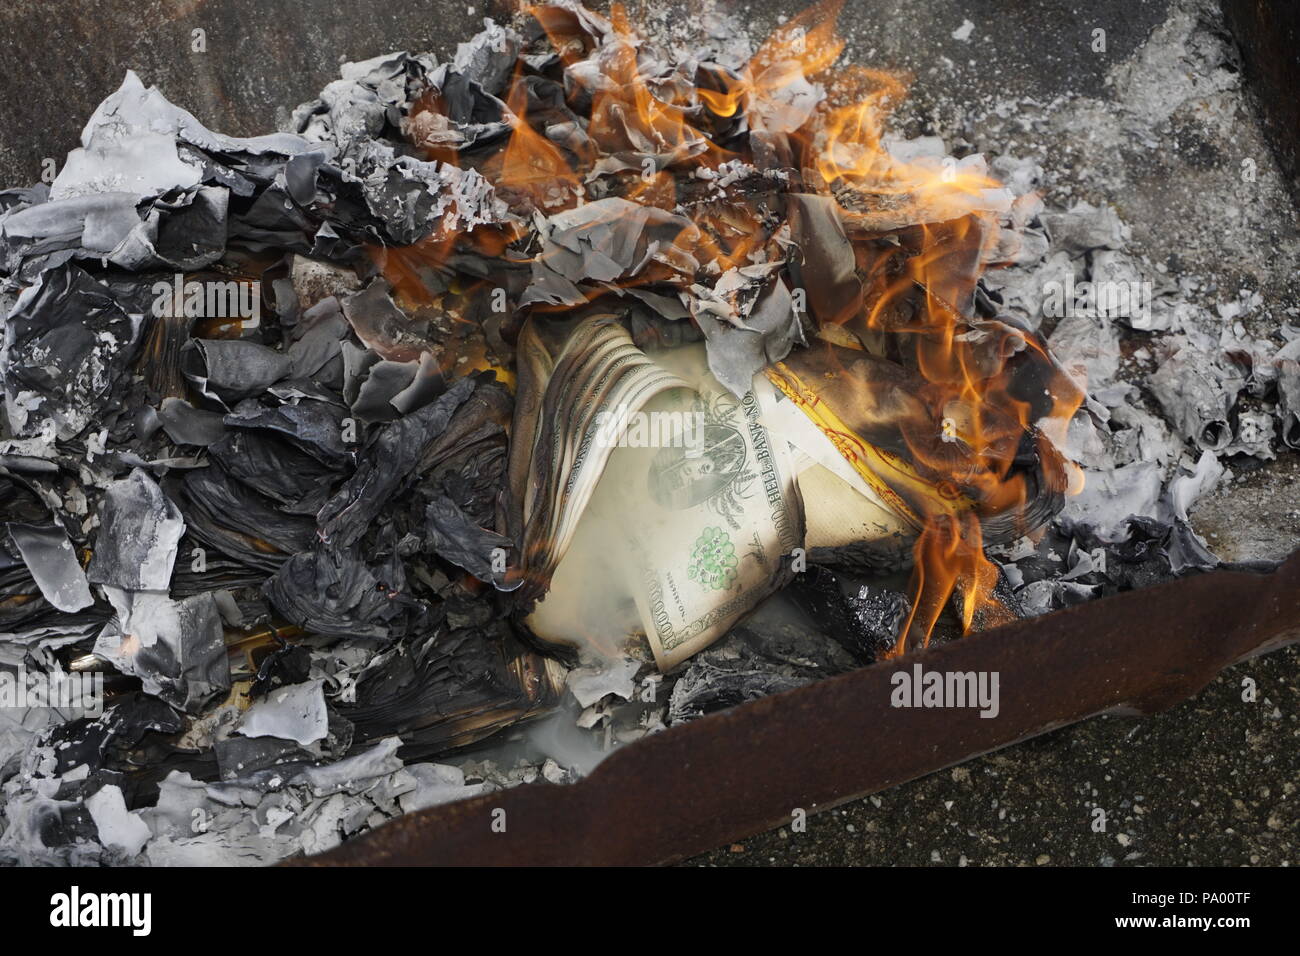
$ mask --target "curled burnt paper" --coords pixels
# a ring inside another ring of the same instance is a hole
[[[1185,348],[1175,353],[1151,376],[1151,389],[1178,431],[1202,449],[1221,452],[1232,440],[1233,432],[1230,415],[1245,381],[1235,368],[1204,353]]]

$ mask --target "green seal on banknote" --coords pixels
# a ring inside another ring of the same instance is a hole
[[[695,541],[688,569],[688,578],[714,590],[729,589],[737,576],[737,559],[734,546],[726,532],[716,527],[707,527]]]

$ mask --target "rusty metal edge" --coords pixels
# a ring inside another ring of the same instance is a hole
[[[1300,556],[1300,550],[1271,573],[1220,570],[1113,596],[939,646],[746,704],[643,739],[612,754],[581,782],[566,786],[536,784],[444,805],[401,817],[319,856],[289,861],[287,865],[642,865],[671,863],[788,822],[793,808],[821,811],[1101,713],[1154,713],[1197,693],[1228,665],[1300,640]],[[975,709],[907,709],[891,707],[892,675],[917,663],[932,671],[999,671],[1001,710],[996,718],[981,718]],[[505,810],[505,833],[493,831],[497,810]]]

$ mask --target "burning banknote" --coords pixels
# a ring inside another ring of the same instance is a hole
[[[969,629],[980,607],[996,607],[996,572],[981,550],[1039,528],[1059,510],[1070,482],[1070,468],[1051,442],[1083,398],[1081,389],[1054,364],[1043,341],[976,294],[981,273],[1016,243],[1010,195],[988,176],[979,157],[910,157],[889,152],[879,127],[897,88],[888,76],[835,67],[834,8],[823,4],[781,30],[739,71],[708,63],[670,65],[654,60],[617,11],[611,21],[566,7],[539,8],[534,19],[564,64],[560,89],[532,73],[527,35],[495,64],[510,135],[501,150],[426,148],[479,169],[525,226],[501,227],[528,266],[514,313],[520,381],[512,433],[512,519],[521,547],[507,577],[529,615],[524,624],[544,643],[613,652],[642,634],[665,669],[714,640],[812,558],[822,564],[894,569],[917,558],[911,630],[925,640],[954,588],[962,588],[962,624]],[[379,256],[387,275],[415,301],[429,298],[420,276],[443,270],[464,236],[444,233],[411,249]]]

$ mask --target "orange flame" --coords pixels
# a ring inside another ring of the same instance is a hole
[[[610,195],[676,212],[692,222],[673,242],[677,253],[715,271],[784,259],[787,253],[760,199],[700,199],[691,186],[715,178],[731,160],[748,158],[723,146],[745,141],[739,132],[789,137],[789,174],[806,190],[835,198],[846,230],[857,240],[892,240],[855,245],[865,302],[861,313],[835,319],[854,335],[887,333],[899,359],[927,382],[918,404],[928,411],[896,421],[911,454],[918,485],[930,488],[914,553],[912,613],[895,653],[904,652],[910,635],[926,642],[952,598],[963,633],[1008,618],[995,593],[999,571],[986,556],[981,514],[1021,514],[1032,491],[1016,465],[1028,440],[1042,456],[1062,465],[1043,432],[1063,429],[1084,397],[1068,380],[1050,380],[1050,407],[1015,391],[1012,372],[1016,355],[1035,352],[1051,368],[1041,343],[998,322],[976,330],[969,303],[997,230],[991,213],[1000,184],[979,163],[943,158],[900,159],[886,146],[885,121],[904,95],[904,82],[894,74],[858,67],[833,67],[846,45],[835,31],[842,0],[823,0],[777,29],[738,73],[712,65],[699,67],[694,77],[647,78],[639,66],[640,42],[622,5],[614,3],[600,43],[578,28],[574,11],[545,5],[522,8],[537,20],[566,67],[584,63],[566,97],[585,104],[585,134],[599,155],[618,160],[620,171],[601,170]],[[530,123],[526,78],[517,71],[505,98],[512,132],[503,150],[477,165],[517,213],[524,199],[547,214],[578,204],[594,177],[595,155],[578,156],[559,147]],[[408,251],[389,250],[376,259],[397,290],[412,295],[422,268],[441,266],[452,246],[467,236],[449,234]],[[626,282],[688,285],[698,278],[654,265]],[[481,228],[500,249],[525,233]],[[586,293],[604,295],[614,283]]]
[[[575,205],[582,191],[580,180],[558,147],[532,128],[527,119],[528,87],[516,76],[506,102],[511,114],[510,123],[512,132],[505,148],[499,155],[499,166],[493,159],[484,171],[500,193],[515,193],[527,195],[536,207],[552,213]]]

